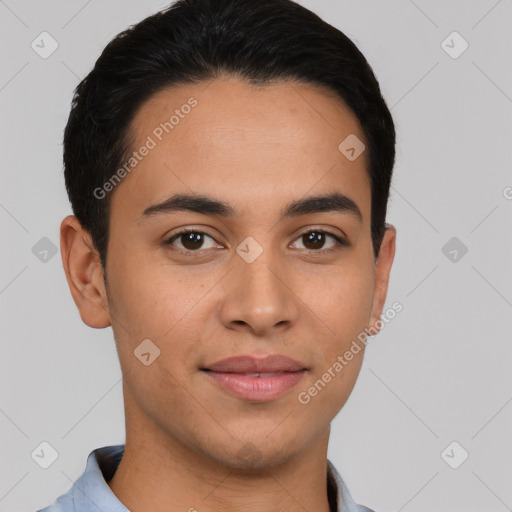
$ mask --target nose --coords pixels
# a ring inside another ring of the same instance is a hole
[[[250,263],[237,255],[235,261],[235,267],[229,273],[224,287],[225,292],[220,313],[222,322],[227,329],[249,332],[256,336],[269,336],[273,334],[279,334],[296,323],[299,313],[299,299],[293,291],[293,285],[290,273],[285,271],[285,266],[277,261],[270,250],[265,250],[258,258]]]

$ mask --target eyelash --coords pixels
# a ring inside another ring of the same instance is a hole
[[[303,236],[313,232],[316,233],[321,233],[332,237],[336,242],[336,247],[332,247],[328,249],[308,250],[305,252],[312,253],[328,254],[341,248],[349,246],[350,244],[340,237],[328,231],[320,229],[311,229],[298,235],[297,240]],[[188,228],[176,233],[169,238],[163,241],[163,245],[168,246],[172,245],[173,241],[179,238],[181,235],[189,233],[196,233],[208,236],[214,240],[214,238],[204,232],[197,229],[190,229]],[[174,249],[174,251],[186,256],[195,256],[206,250],[197,250],[193,251],[191,250]]]

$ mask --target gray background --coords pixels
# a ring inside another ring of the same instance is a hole
[[[512,318],[512,175],[511,171],[512,97],[512,1],[368,0],[300,0],[306,6],[350,36],[372,64],[395,120],[398,133],[397,157],[388,220],[399,230],[387,306],[399,300],[404,308],[368,346],[361,374],[351,397],[333,424],[329,456],[346,482],[355,500],[381,512],[512,511],[512,406],[510,325]],[[83,472],[88,453],[96,447],[125,442],[121,376],[111,329],[93,330],[82,323],[68,289],[59,254],[43,253],[52,245],[59,247],[59,221],[70,212],[62,176],[62,135],[74,86],[88,73],[106,43],[120,31],[168,4],[162,1],[0,0],[1,224],[0,308],[2,325],[0,424],[0,511],[37,510],[64,493]],[[60,456],[48,469],[41,469],[30,456],[43,440],[51,444]],[[44,60],[30,46],[43,30],[49,32],[60,46]],[[456,30],[470,46],[456,59],[444,50],[459,53],[462,41],[446,37]],[[456,469],[449,466],[459,464],[465,449],[470,457]],[[455,245],[442,249],[453,236]],[[455,440],[458,445],[443,452]]]

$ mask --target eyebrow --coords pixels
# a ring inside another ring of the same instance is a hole
[[[217,215],[223,217],[230,217],[236,215],[236,209],[227,203],[204,195],[176,194],[160,203],[149,206],[143,212],[140,218],[145,219],[160,214],[164,214],[179,211],[188,211],[206,215]],[[362,222],[362,213],[356,203],[349,197],[339,192],[334,192],[329,194],[308,197],[290,202],[281,210],[281,219],[309,214],[325,212],[338,212],[348,214],[353,216]]]

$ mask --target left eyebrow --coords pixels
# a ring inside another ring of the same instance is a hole
[[[237,212],[235,208],[227,203],[208,196],[189,194],[177,194],[160,203],[152,205],[145,209],[141,215],[142,220],[156,215],[180,211],[190,211],[205,215],[217,215],[223,217],[233,217]],[[307,197],[299,200],[295,200],[286,205],[281,212],[281,219],[309,214],[327,212],[338,212],[352,215],[361,222],[363,221],[361,210],[351,198],[338,192],[327,194]]]
[[[302,215],[326,212],[337,212],[349,214],[355,217],[361,222],[363,221],[361,210],[351,198],[339,192],[335,192],[330,194],[316,196],[312,196],[299,200],[293,201],[284,208],[281,215],[281,219]]]

